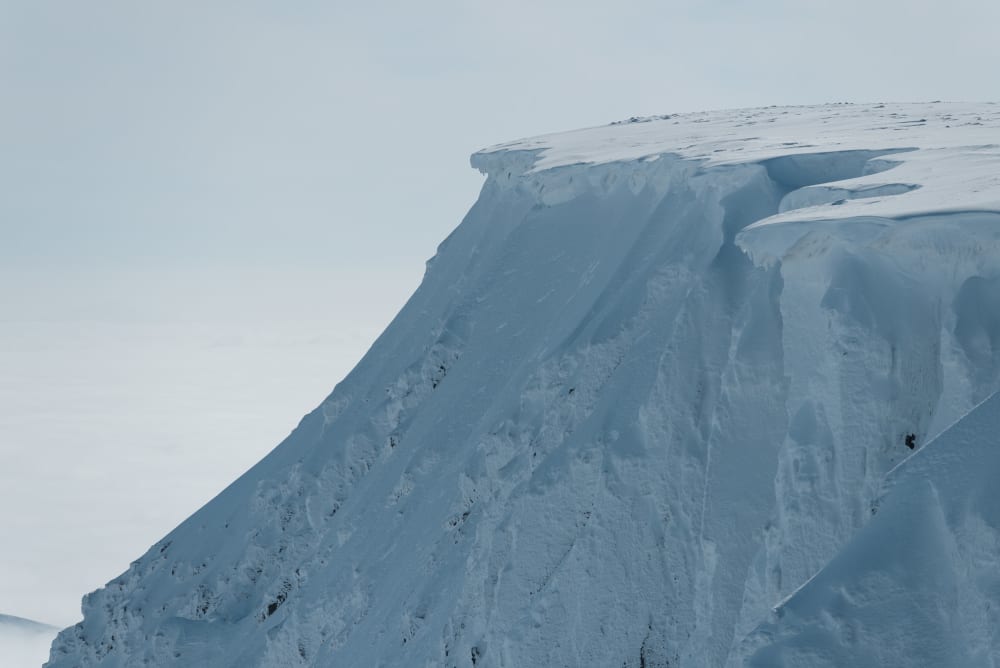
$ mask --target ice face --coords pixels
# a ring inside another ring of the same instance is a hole
[[[185,665],[740,666],[746,655],[767,651],[761,633],[773,606],[806,583],[870,524],[886,474],[997,388],[992,286],[1000,273],[999,224],[993,148],[982,144],[983,125],[961,126],[954,118],[988,118],[994,135],[1000,114],[995,108],[912,106],[756,110],[661,118],[498,146],[472,158],[489,178],[466,219],[442,244],[417,292],[350,375],[269,455],[104,588],[86,597],[83,623],[60,634],[49,666]]]

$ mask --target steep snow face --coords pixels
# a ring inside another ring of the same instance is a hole
[[[993,316],[1000,273],[1000,157],[985,139],[1000,125],[1000,108],[944,105],[876,106],[757,110],[664,117],[509,144],[472,156],[488,177],[479,200],[428,266],[423,284],[353,372],[271,454],[84,603],[84,622],[60,634],[49,666],[134,665],[311,666],[741,665],[745,654],[762,646],[744,639],[870,521],[884,474],[997,387],[1000,324]]]
[[[775,618],[754,633],[747,645],[760,645],[749,665],[774,668],[789,666],[926,666],[955,667],[992,666],[1000,665],[1000,643],[996,637],[1000,622],[1000,573],[996,567],[1000,548],[1000,497],[996,493],[996,475],[1000,466],[1000,394],[994,395],[889,474],[874,519],[821,571],[778,608]]]

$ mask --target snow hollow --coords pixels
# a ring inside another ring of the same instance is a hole
[[[61,632],[47,666],[436,666],[480,668],[542,666],[660,667],[894,665],[998,665],[1000,499],[986,484],[998,474],[996,400],[984,402],[997,390],[1000,349],[1000,106],[934,103],[755,109],[646,118],[492,147],[471,157],[487,177],[480,199],[431,260],[420,288],[353,371],[273,452],[84,602],[84,622]]]

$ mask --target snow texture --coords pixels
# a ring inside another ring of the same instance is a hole
[[[473,155],[472,164],[488,174],[481,196],[460,226],[442,243],[419,289],[350,375],[273,452],[103,588],[84,599],[84,622],[60,633],[48,666],[600,666],[881,665],[994,665],[1000,645],[993,632],[996,509],[986,483],[998,465],[985,439],[997,411],[990,401],[924,451],[924,444],[997,390],[1000,363],[1000,150],[997,145],[1000,106],[932,104],[757,109],[657,117],[501,145]]]
[[[747,644],[760,646],[749,665],[764,667],[803,666],[995,666],[1000,664],[1000,643],[996,642],[1000,621],[1000,495],[995,493],[996,475],[1000,468],[1000,394],[995,394],[887,475],[884,494],[873,506],[874,517],[829,564],[777,608],[775,618],[757,631]]]

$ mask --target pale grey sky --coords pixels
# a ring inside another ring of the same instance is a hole
[[[475,199],[482,178],[468,167],[468,154],[483,146],[518,137],[607,122],[629,116],[716,108],[839,101],[1000,99],[999,3],[974,0],[900,2],[731,0],[498,2],[179,2],[0,0],[0,398],[0,470],[8,471],[1,497],[0,612],[71,623],[81,594],[113,577],[150,544],[270,448],[340,379],[416,286],[426,260]]]
[[[369,2],[100,2],[4,0],[0,5],[0,71],[4,102],[0,107],[0,213],[5,261],[52,264],[247,263],[370,266],[375,260],[413,272],[471,204],[479,182],[465,160],[480,146],[526,135],[606,122],[631,115],[735,106],[842,101],[997,98],[999,3],[969,0],[946,3],[850,0],[803,2],[694,0],[675,2]]]

